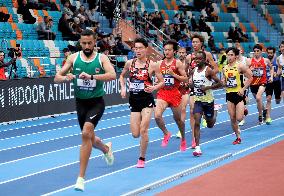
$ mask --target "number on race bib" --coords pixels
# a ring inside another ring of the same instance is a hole
[[[228,88],[233,88],[237,86],[237,83],[236,76],[232,76],[234,77],[228,77],[226,85]]]
[[[77,79],[77,85],[80,89],[85,90],[93,90],[96,86],[96,80],[89,80]]]
[[[130,91],[135,92],[137,92],[144,91],[145,85],[144,86],[144,81],[142,80],[132,80],[130,83]]]
[[[174,85],[174,77],[170,75],[164,75],[164,78],[165,86],[170,86]]]
[[[258,77],[262,77],[263,75],[263,68],[256,68],[252,70],[253,74],[253,76]]]

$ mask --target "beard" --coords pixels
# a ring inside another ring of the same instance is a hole
[[[85,57],[90,57],[92,55],[93,51],[93,49],[85,49],[84,51],[83,49],[83,53],[87,56]]]
[[[273,56],[268,55],[268,59],[271,60],[273,59]]]

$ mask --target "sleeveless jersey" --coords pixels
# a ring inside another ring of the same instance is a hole
[[[253,80],[251,84],[252,85],[258,85],[265,84],[267,83],[266,70],[266,65],[263,57],[259,60],[261,61],[256,61],[255,58],[252,58],[251,63],[251,67],[254,69],[252,70],[253,76]]]
[[[271,61],[272,65],[273,68],[275,74],[276,72],[277,74],[278,69],[278,65],[276,61],[276,59],[275,57],[272,63]],[[270,71],[270,67],[268,66],[266,67],[267,77],[267,84],[268,82],[271,77]],[[277,81],[281,78],[279,76],[277,77],[273,77],[273,81]]]
[[[141,68],[137,68],[135,67],[135,63],[137,60],[137,58],[134,58],[131,65],[129,68],[130,76],[130,93],[133,94],[141,94],[146,93],[144,90],[147,85],[152,85],[152,81],[149,75],[148,69],[149,67],[149,63],[150,63],[147,59],[145,67]]]
[[[226,65],[224,68],[224,72],[226,84],[226,92],[228,93],[233,92],[237,92],[242,88],[241,83],[241,79],[239,71],[237,65],[237,63],[236,63],[232,66]]]
[[[206,71],[208,68],[208,66],[207,66],[200,72],[198,72],[198,68],[196,67],[194,70],[193,76],[194,92],[194,100],[197,101],[205,102],[209,103],[213,102],[214,98],[213,97],[212,91],[211,89],[204,92],[201,90],[201,86],[211,86],[212,84],[212,82],[211,81],[207,79],[206,75]]]
[[[72,72],[76,77],[77,78],[73,80],[75,95],[76,98],[84,99],[88,99],[103,96],[105,93],[103,87],[103,81],[95,80],[87,80],[79,79],[78,76],[83,72],[94,75],[102,74],[106,73],[105,72],[102,66],[100,59],[101,54],[96,52],[96,56],[92,60],[88,61],[83,60],[81,56],[83,52],[79,51],[81,52],[77,52],[77,55],[73,64],[73,72]]]
[[[163,60],[160,66],[160,70],[164,78],[165,85],[162,89],[166,90],[176,88],[178,89],[180,85],[180,81],[173,77],[172,75],[168,74],[168,71],[170,67],[173,71],[173,72],[177,74],[176,59],[174,59],[170,66],[165,63],[165,60]]]

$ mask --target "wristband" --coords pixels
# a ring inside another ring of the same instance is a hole
[[[93,80],[94,79],[92,74],[91,76],[91,80]]]

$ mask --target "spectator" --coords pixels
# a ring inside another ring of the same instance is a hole
[[[29,24],[34,24],[36,22],[36,18],[33,17],[30,12],[29,9],[31,9],[30,5],[27,2],[27,0],[23,0],[21,4],[20,3],[17,11],[18,14],[21,14],[24,21],[24,23]]]
[[[192,15],[191,19],[191,23],[192,31],[199,31],[199,27],[195,19],[195,15]]]
[[[16,62],[16,58],[13,58],[7,63],[4,62],[5,54],[3,51],[0,51],[0,80],[5,80],[7,79],[5,73],[5,67],[7,67],[11,65]]]
[[[211,35],[208,40],[208,46],[214,54],[215,53],[218,51],[218,50],[215,45],[215,41],[213,36]]]
[[[2,12],[0,12],[0,22],[7,22],[10,17],[10,14],[6,14]]]
[[[110,45],[108,43],[108,36],[106,35],[105,34],[99,42],[98,40],[97,47],[99,47],[99,52],[104,52],[105,50],[109,50],[110,49]]]
[[[68,19],[73,17],[74,13],[71,11],[70,6],[70,2],[68,1],[67,0],[64,4],[63,10],[63,14],[67,14],[68,18]]]
[[[54,40],[56,36],[55,32],[51,32],[53,31],[51,29],[53,25],[53,21],[52,18],[48,16],[44,16],[44,21],[39,24],[37,28],[37,32],[38,34],[39,40]]]
[[[211,34],[211,30],[209,26],[206,24],[205,19],[203,15],[201,15],[199,21],[199,30],[202,32],[207,32],[209,36]]]
[[[55,3],[53,2],[50,1],[52,0],[38,0],[38,4],[39,3],[43,5],[43,9],[54,11],[58,11],[58,9]]]
[[[80,37],[79,33],[75,32],[72,27],[73,23],[74,25],[74,19],[73,22],[70,18],[71,21],[68,20],[68,15],[66,14],[62,14],[62,16],[59,20],[58,29],[61,33],[62,31],[63,40],[70,40],[77,41]]]
[[[110,36],[109,34],[108,43],[112,49],[115,45],[116,43],[116,42],[113,34],[111,32]]]
[[[191,40],[186,36],[188,35],[182,35],[182,39],[179,40],[178,43],[180,47],[185,48],[186,48],[186,51],[190,51],[192,47],[192,43]]]
[[[176,24],[180,24],[180,14],[177,13],[177,15],[176,13],[173,19],[173,23]]]
[[[62,69],[63,67],[64,66],[67,59],[71,54],[71,50],[70,52],[69,48],[64,48],[63,51],[64,55],[64,59],[62,63],[62,67],[61,65]]]
[[[133,59],[134,59],[136,55],[134,51],[134,47],[131,47],[131,49],[128,53],[127,58],[128,60]]]
[[[231,0],[228,5],[227,7],[227,11],[231,13],[238,13],[238,4],[237,0]]]

